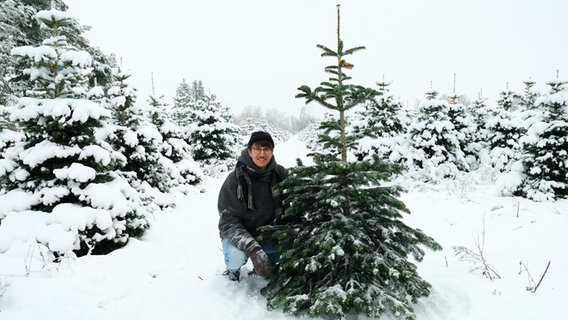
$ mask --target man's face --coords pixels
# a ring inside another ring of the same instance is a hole
[[[260,168],[264,170],[272,158],[273,154],[272,148],[265,146],[261,146],[255,143],[254,143],[250,149],[248,149],[248,153],[252,160],[255,165]]]

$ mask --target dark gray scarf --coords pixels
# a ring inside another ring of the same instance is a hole
[[[270,161],[265,170],[262,170],[255,165],[250,158],[246,149],[245,149],[239,158],[235,169],[237,181],[237,196],[246,206],[250,210],[254,212],[255,211],[253,195],[252,194],[252,187],[251,176],[255,178],[262,179],[269,177],[272,197],[276,206],[276,218],[278,221],[283,212],[282,203],[282,190],[276,186],[282,179],[275,169],[276,167],[276,162],[274,158]],[[244,185],[246,185],[246,200],[245,197]]]

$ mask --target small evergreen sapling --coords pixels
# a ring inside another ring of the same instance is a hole
[[[313,154],[314,166],[299,165],[291,170],[289,177],[281,185],[285,195],[285,212],[281,218],[286,223],[263,228],[262,240],[274,239],[281,253],[281,264],[278,272],[273,275],[262,292],[266,296],[269,308],[281,308],[293,314],[307,313],[312,316],[322,316],[335,319],[343,319],[350,313],[364,313],[368,316],[377,318],[387,311],[406,319],[414,319],[413,303],[430,292],[430,285],[419,277],[415,265],[409,261],[409,254],[420,262],[424,255],[423,246],[433,249],[441,249],[440,245],[421,231],[405,225],[401,220],[402,214],[410,212],[398,198],[402,189],[388,184],[390,177],[401,172],[400,166],[382,161],[376,155],[368,161],[347,162],[347,152],[353,150],[352,138],[345,133],[345,112],[359,104],[374,98],[377,94],[375,90],[345,83],[350,79],[342,70],[348,65],[342,58],[364,48],[360,47],[344,50],[338,29],[338,44],[336,52],[321,45],[322,55],[337,58],[338,64],[325,68],[333,77],[313,90],[307,86],[302,86],[297,97],[304,98],[308,102],[315,101],[339,114],[339,122],[329,126],[330,130],[338,133],[332,138],[321,135],[319,140],[338,147],[339,154]]]

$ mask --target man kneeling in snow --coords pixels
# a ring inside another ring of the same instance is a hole
[[[253,264],[255,273],[263,277],[271,276],[274,267],[279,261],[279,255],[272,243],[258,243],[254,238],[257,234],[257,228],[274,223],[282,213],[282,191],[275,186],[288,175],[284,167],[277,164],[273,156],[274,142],[269,133],[258,131],[252,133],[247,148],[243,150],[237,161],[234,171],[228,175],[221,188],[218,200],[218,208],[220,215],[219,228],[226,267],[225,275],[234,282],[239,280],[241,267],[246,263],[249,257]]]

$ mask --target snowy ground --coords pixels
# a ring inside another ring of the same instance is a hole
[[[155,217],[153,226],[142,239],[130,241],[127,247],[105,256],[89,256],[76,259],[66,259],[59,265],[44,264],[38,250],[28,245],[26,250],[12,250],[0,255],[0,320],[71,319],[93,320],[114,319],[185,319],[245,320],[258,319],[298,319],[276,311],[266,311],[264,298],[257,292],[265,281],[258,278],[246,278],[240,283],[230,282],[221,275],[223,264],[217,230],[217,193],[224,177],[210,179],[203,184],[204,193],[196,193],[179,200],[176,210]],[[568,200],[551,203],[536,203],[522,199],[497,197],[491,185],[480,185],[465,180],[441,186],[416,186],[401,197],[413,213],[405,218],[409,225],[422,229],[445,247],[443,251],[427,253],[424,261],[418,264],[420,275],[434,286],[430,297],[420,300],[416,307],[417,319],[566,319],[562,314],[568,293],[568,257],[566,250],[568,239]],[[452,247],[463,246],[477,253],[476,241],[484,242],[483,255],[501,278],[490,281],[471,262],[458,260]],[[277,161],[286,166],[295,165],[295,158],[305,154],[302,144],[294,137],[289,141],[276,147],[275,154]],[[537,283],[550,260],[550,266],[536,293],[524,289],[531,284],[528,273]]]

